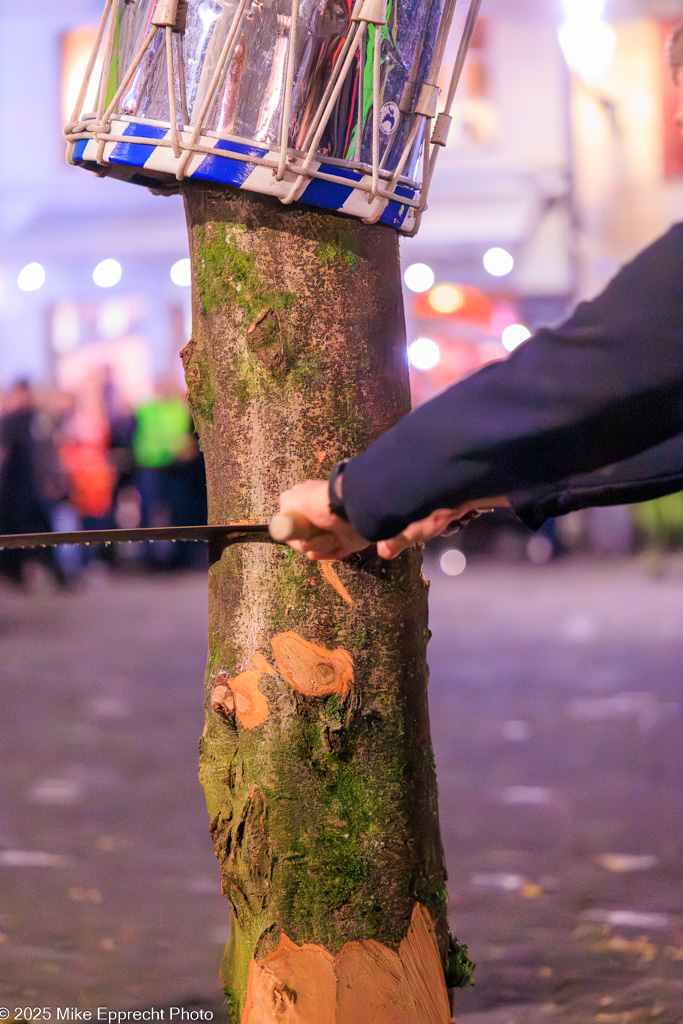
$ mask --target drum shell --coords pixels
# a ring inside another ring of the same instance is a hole
[[[274,147],[279,146],[291,25],[291,0],[266,0],[262,3],[250,3],[237,35],[233,55],[220,80],[213,99],[202,119],[202,129]],[[389,0],[386,26],[381,26],[379,159],[383,168],[395,171],[416,115],[401,109],[404,86],[410,77],[419,86],[427,77],[440,15],[440,0]],[[310,139],[311,123],[351,23],[348,0],[301,0],[296,38],[292,97],[288,136],[288,147],[301,153]],[[370,24],[317,147],[318,153],[364,166],[372,162],[373,105],[372,98],[372,64],[376,26]],[[238,10],[238,0],[189,0],[182,50],[182,66],[190,125],[197,123],[223,45]],[[163,29],[159,31],[120,99],[115,112],[143,120],[169,123],[170,109]],[[151,27],[156,0],[117,1],[113,59],[107,82],[107,103],[111,100]],[[401,173],[414,177],[422,139],[419,131]],[[176,111],[182,111],[178,60],[176,56],[175,69]],[[359,142],[358,103],[362,105]]]

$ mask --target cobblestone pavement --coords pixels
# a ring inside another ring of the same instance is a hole
[[[683,568],[673,563],[664,577],[650,578],[637,563],[566,560],[541,568],[473,561],[461,576],[447,579],[432,563],[431,707],[454,930],[478,963],[476,987],[456,994],[457,1024],[683,1024],[682,786]],[[202,574],[101,579],[76,594],[54,593],[46,584],[31,596],[0,588],[0,775],[0,1006],[212,1007],[225,1020],[217,974],[228,925],[196,770],[206,629],[206,583]]]

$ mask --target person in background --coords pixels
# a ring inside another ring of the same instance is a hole
[[[325,533],[324,540],[292,541],[290,546],[312,558],[342,559],[376,541],[379,556],[391,559],[413,543],[428,541],[475,508],[511,505],[525,524],[538,529],[547,519],[579,508],[644,501],[683,489],[683,224],[678,224],[623,268],[596,299],[580,304],[572,316],[557,329],[541,329],[504,360],[485,367],[412,411],[356,457],[337,464],[328,481],[309,480],[280,495],[281,511],[302,513]],[[683,135],[683,29],[680,25],[670,40],[668,55],[679,97],[678,129]]]
[[[194,525],[206,521],[206,503],[203,459],[193,433],[192,421],[186,401],[170,377],[159,384],[156,395],[135,411],[136,424],[133,445],[137,469],[137,484],[141,499],[142,526],[171,526]],[[147,554],[147,561],[152,567],[167,568],[194,564],[198,553],[197,546],[180,543],[166,545],[158,543]]]
[[[47,419],[41,415],[34,390],[28,381],[21,380],[11,389],[6,397],[3,414],[0,420],[0,533],[15,534],[52,531],[51,508],[61,498],[66,482],[59,463]],[[43,563],[60,587],[67,586],[68,580],[54,555],[54,550],[49,548],[42,551],[16,550],[0,551],[0,573],[12,582],[20,585],[26,582],[25,575],[27,565],[39,561]]]
[[[70,495],[72,503],[80,517],[83,529],[105,529],[113,527],[112,504],[117,473],[109,458],[109,450],[111,435],[108,411],[104,398],[100,376],[95,372],[82,383],[74,397],[71,412],[65,417],[61,432],[60,457],[69,474],[71,485]],[[88,550],[85,555],[86,561],[94,553]]]

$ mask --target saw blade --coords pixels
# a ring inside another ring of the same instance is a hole
[[[0,549],[19,549],[42,548],[73,544],[91,544],[132,543],[144,541],[167,541],[216,542],[225,547],[234,543],[257,542],[277,543],[269,534],[267,524],[226,524],[174,527],[155,527],[127,529],[98,530],[0,535]]]

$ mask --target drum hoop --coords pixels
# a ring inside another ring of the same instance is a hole
[[[172,141],[119,135],[82,133],[71,136],[70,142],[85,140],[109,144],[127,144],[172,148]],[[274,159],[261,158],[230,151],[219,150],[209,147],[196,147],[191,151],[202,156],[220,157],[224,159],[253,164],[273,171],[277,171],[278,163]],[[354,191],[359,191],[373,198],[371,185],[366,184],[363,180],[355,181],[326,173],[309,167],[302,176],[308,179],[316,179],[349,187]],[[422,205],[419,192],[413,197],[408,197],[379,188],[376,192],[376,196],[399,205],[418,210]],[[175,180],[173,174],[167,171],[155,170],[152,176],[161,183]],[[297,166],[287,166],[286,170],[295,177],[301,173]],[[192,181],[192,177],[183,180]],[[370,174],[363,177],[370,178]],[[105,159],[104,164],[109,164]]]
[[[269,166],[269,157],[273,154],[280,154],[280,146],[267,143],[262,143],[244,136],[217,132],[213,130],[203,130],[199,138],[210,138],[253,147],[268,148],[268,157],[263,158],[246,154],[240,154],[224,150],[210,150],[211,155],[227,157],[262,166]],[[92,133],[80,126],[97,121],[97,116],[93,111],[84,114],[78,123],[81,131],[69,133],[68,140],[75,141],[88,138],[102,141],[121,142],[143,145],[164,145],[165,141],[141,136],[127,136],[123,138],[100,132]],[[350,169],[367,176],[372,176],[371,164],[318,154],[316,158],[327,165]],[[133,115],[117,114],[113,120],[137,125],[161,128],[170,131],[170,122],[148,118],[138,118]],[[421,183],[405,175],[400,175],[394,184],[404,186],[420,192]],[[207,154],[209,147],[181,145],[184,151],[196,152],[200,154]],[[288,148],[287,153],[293,159],[305,159],[306,155],[304,151]],[[393,173],[382,167],[379,171],[379,177],[386,181],[393,181]],[[324,172],[318,174],[309,168],[305,176],[325,178]],[[180,131],[191,131],[193,126],[179,125]],[[291,173],[298,173],[300,168],[290,167]],[[397,200],[404,197],[396,196]]]

